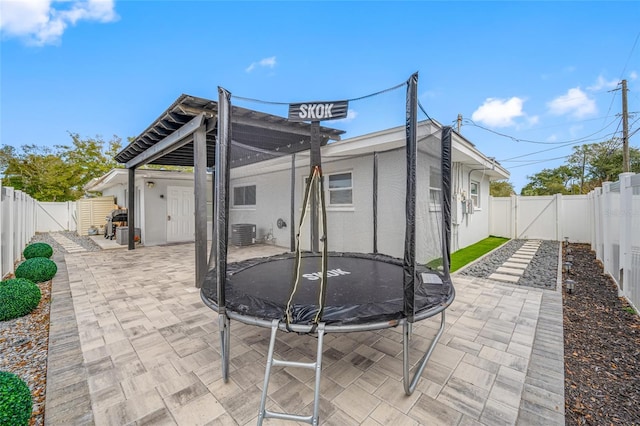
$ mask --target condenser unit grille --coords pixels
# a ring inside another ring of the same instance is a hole
[[[238,246],[245,246],[255,244],[256,240],[256,224],[233,224],[231,231],[231,244]]]

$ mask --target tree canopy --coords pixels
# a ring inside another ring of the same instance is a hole
[[[508,197],[512,195],[515,195],[515,191],[512,183],[508,181],[491,181],[490,184],[490,195],[494,197]]]
[[[534,175],[528,177],[529,183],[522,188],[521,195],[552,195],[557,193],[564,194],[585,194],[607,181],[616,181],[623,170],[623,160],[622,141],[618,138],[598,143],[581,145],[573,148],[573,152],[567,159],[564,165],[552,169],[546,168]],[[633,147],[629,147],[630,171],[636,173],[640,173],[640,149]]]
[[[52,148],[33,145],[25,145],[18,149],[6,145],[0,148],[0,171],[3,176],[3,185],[10,186],[27,194],[40,201],[75,201],[84,195],[83,187],[92,179],[103,175],[113,168],[122,167],[114,161],[115,154],[121,149],[121,139],[114,135],[111,140],[105,141],[101,136],[82,138],[76,133],[69,133],[72,142],[68,145],[57,145]]]

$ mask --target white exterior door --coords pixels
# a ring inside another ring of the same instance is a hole
[[[194,196],[193,188],[187,187],[175,187],[169,186],[167,189],[167,242],[174,242],[195,241]]]

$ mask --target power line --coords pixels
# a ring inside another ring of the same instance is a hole
[[[567,146],[583,144],[582,142],[588,142],[598,140],[601,138],[597,138],[599,139],[586,140],[579,143],[569,142],[561,145],[546,149],[530,153],[524,154],[506,159],[502,160],[497,160],[501,163],[505,162],[509,162],[515,159],[521,158],[553,150],[562,148]],[[614,137],[615,133],[611,133],[603,136],[607,137],[610,136]]]
[[[520,142],[537,144],[550,145],[556,145],[583,141],[603,131],[608,127],[613,124],[616,120],[614,120],[607,125],[601,129],[591,134],[577,139],[555,142],[551,142],[537,141],[517,138],[513,136],[498,132],[488,128],[479,125],[469,119],[463,119],[466,123],[484,130],[495,134],[512,140],[516,142]]]
[[[423,107],[419,100],[418,99],[418,104],[419,108],[426,116],[430,121],[433,121],[429,115]]]
[[[510,169],[528,166],[545,162],[552,161],[560,159],[565,159],[569,157],[569,154],[565,156],[557,157],[553,158],[540,160],[532,161],[526,164],[522,164],[513,166],[510,167]]]
[[[636,37],[628,57],[626,61],[622,72],[620,76],[619,80],[622,80],[626,71],[629,62],[637,45],[638,41],[640,37],[640,31],[639,31]]]
[[[576,124],[588,122],[592,121],[596,121],[601,119],[605,119],[613,117],[617,117],[617,115],[613,114],[615,115],[607,115],[583,120],[571,121],[569,124],[575,125]],[[536,131],[541,130],[558,127],[566,127],[568,123],[559,123],[561,124],[557,124],[541,127],[536,127],[535,129]]]
[[[524,154],[506,159],[502,160],[497,160],[501,163],[505,162],[509,162],[516,159],[526,157],[544,152],[547,152],[553,150],[559,149],[567,146],[574,145],[574,143],[568,143],[563,145],[562,145],[530,153]]]
[[[350,102],[354,102],[389,92],[395,90],[404,86],[407,84],[407,80],[392,87],[381,90],[373,93],[358,97],[354,98],[347,99],[346,101]],[[289,102],[269,101],[258,99],[233,95],[232,94],[232,98],[249,102],[251,102],[272,105],[288,105],[291,103]]]

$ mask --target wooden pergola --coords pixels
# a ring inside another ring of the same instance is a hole
[[[218,128],[218,102],[203,98],[183,94],[150,125],[115,157],[116,161],[123,164],[128,171],[128,225],[130,229],[135,229],[135,177],[136,169],[147,164],[175,166],[189,166],[194,168],[195,241],[196,285],[200,285],[207,271],[207,198],[206,189],[207,171],[215,170],[215,157]],[[286,118],[234,106],[232,110],[231,131],[233,142],[260,150],[285,154],[293,154],[310,149],[312,123],[290,121]],[[320,126],[320,143],[324,145],[330,140],[339,140],[344,131]],[[259,157],[242,156],[240,150],[233,159],[234,167],[248,164],[252,162],[261,161]],[[128,250],[135,249],[134,232],[128,232]]]

